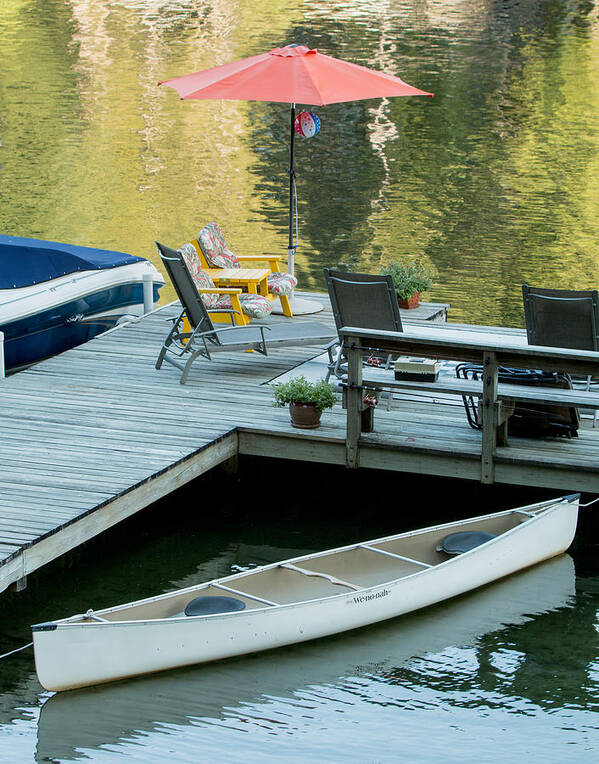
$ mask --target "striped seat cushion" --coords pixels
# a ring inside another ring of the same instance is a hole
[[[268,289],[269,293],[284,296],[289,296],[297,285],[297,279],[290,274],[277,272],[271,272],[268,277]]]
[[[272,306],[271,301],[261,295],[242,293],[239,297],[243,313],[251,318],[255,318],[262,319],[267,317],[272,311]],[[229,295],[219,296],[215,309],[232,310],[232,305],[231,298]]]
[[[240,264],[238,259],[231,251],[227,249],[222,231],[217,223],[211,222],[204,226],[200,231],[198,235],[198,242],[200,246],[208,264],[214,268],[239,268]]]
[[[178,251],[182,254],[186,266],[198,290],[205,289],[211,289],[215,287],[213,280],[202,268],[198,254],[194,246],[190,243],[186,243],[180,247]],[[215,308],[219,299],[219,294],[201,294],[201,298],[206,308],[211,309]]]

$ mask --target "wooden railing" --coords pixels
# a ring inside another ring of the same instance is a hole
[[[375,331],[349,327],[341,328],[340,333],[348,357],[348,371],[345,396],[347,411],[346,460],[349,468],[359,467],[359,445],[363,419],[365,389],[404,389],[479,397],[482,416],[481,461],[481,483],[494,483],[494,458],[497,446],[507,444],[507,422],[515,401],[570,405],[578,408],[599,409],[599,394],[590,391],[498,384],[498,366],[563,372],[582,377],[599,376],[599,352],[527,345],[525,336],[511,334],[503,338],[498,332],[454,328],[449,324],[410,325],[404,332]],[[435,382],[405,382],[390,380],[381,384],[380,377],[371,379],[364,375],[363,354],[375,349],[386,353],[481,364],[483,368],[482,381],[454,379]]]

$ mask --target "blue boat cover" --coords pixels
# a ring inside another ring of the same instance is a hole
[[[21,288],[60,277],[73,272],[106,269],[129,264],[144,260],[144,258],[124,253],[48,241],[8,236],[0,236],[0,289]]]

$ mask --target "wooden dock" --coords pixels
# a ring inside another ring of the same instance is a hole
[[[179,371],[167,365],[158,372],[153,366],[162,342],[179,307],[173,304],[0,382],[2,433],[0,444],[0,592],[12,584],[23,585],[28,574],[216,466],[240,454],[346,465],[346,413],[340,405],[324,415],[321,429],[304,431],[291,428],[287,410],[272,407],[272,390],[268,382],[323,352],[317,347],[278,349],[267,357],[254,353],[220,353],[210,362],[198,358],[185,386],[179,385]],[[360,437],[360,467],[481,480],[481,435],[468,426],[463,407],[442,401],[402,396],[388,412],[383,402],[377,410],[375,431]],[[599,430],[586,418],[578,439],[510,440],[509,446],[497,449],[494,472],[496,482],[599,493]],[[325,310],[317,315],[278,321],[322,320],[334,325],[327,297],[323,295],[309,295],[324,302]],[[409,318],[431,318],[413,311]]]

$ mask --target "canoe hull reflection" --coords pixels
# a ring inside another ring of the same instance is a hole
[[[329,695],[353,686],[356,678],[367,677],[369,681],[396,682],[393,677],[418,657],[435,655],[453,647],[470,647],[484,651],[485,637],[501,630],[500,643],[512,645],[515,651],[526,650],[527,634],[543,629],[544,618],[571,607],[576,594],[574,562],[568,554],[563,554],[488,586],[436,606],[327,639],[302,643],[282,650],[256,653],[226,664],[212,663],[186,669],[158,673],[124,682],[51,694],[41,708],[38,723],[37,759],[41,762],[53,760],[70,761],[81,758],[81,749],[95,749],[130,742],[131,729],[151,743],[147,736],[177,726],[181,735],[200,718],[221,720],[236,713],[245,714],[275,698],[285,703],[321,689]],[[480,673],[486,664],[482,657],[478,662],[478,671],[471,678],[475,685],[480,685]],[[434,674],[429,680],[434,684],[437,678]],[[564,656],[569,648],[563,644]]]
[[[553,501],[410,532],[288,560],[144,600],[32,627],[38,679],[47,690],[64,690],[284,646],[357,628],[408,613],[472,590],[565,551],[570,546],[576,530],[579,496],[575,495]],[[229,613],[187,617],[181,614],[187,604],[197,596],[232,596],[244,602],[245,609]],[[438,548],[444,536],[461,531],[493,532],[495,538],[459,556],[450,557]]]

